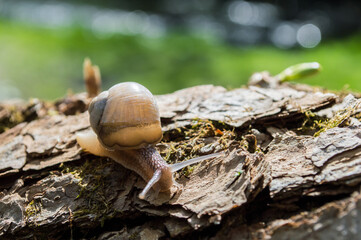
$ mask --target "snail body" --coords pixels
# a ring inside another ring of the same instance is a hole
[[[138,83],[130,82],[124,82],[113,86],[107,91],[100,93],[97,97],[93,99],[89,106],[89,119],[92,130],[87,132],[77,133],[77,141],[83,149],[95,155],[108,157],[140,175],[148,183],[138,197],[143,199],[152,186],[155,191],[168,191],[175,183],[172,173],[189,165],[195,163],[221,155],[223,153],[216,153],[188,160],[180,163],[172,164],[167,164],[153,146],[162,139],[162,133],[159,112],[155,99],[148,89]]]

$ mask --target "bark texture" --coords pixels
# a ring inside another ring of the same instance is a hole
[[[317,91],[309,87],[283,84],[270,87],[251,86],[228,91],[222,87],[209,85],[193,87],[157,97],[164,133],[164,140],[156,146],[161,154],[170,162],[222,150],[226,150],[226,156],[198,164],[176,174],[177,182],[183,186],[182,190],[173,189],[169,192],[157,195],[152,190],[144,201],[136,197],[146,184],[139,176],[109,159],[91,155],[82,151],[75,141],[75,133],[89,129],[88,113],[84,111],[89,101],[82,94],[68,97],[53,104],[40,102],[12,105],[8,103],[0,105],[1,124],[9,126],[0,136],[0,238],[73,239],[85,238],[102,239],[166,239],[171,238],[236,239],[359,239],[361,234],[361,126],[359,120],[359,101],[351,95],[345,97],[334,94]],[[11,122],[13,114],[21,114],[20,120]]]

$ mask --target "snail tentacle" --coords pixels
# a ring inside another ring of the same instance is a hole
[[[139,195],[138,197],[141,199],[144,199],[145,197],[145,196],[152,186],[158,182],[160,180],[162,173],[161,169],[157,169],[154,173],[153,177],[149,180],[146,186]]]
[[[225,154],[224,152],[220,152],[216,153],[203,156],[198,157],[181,162],[173,164],[170,165],[171,172],[175,172],[183,168],[192,164],[196,163],[213,158],[221,156]]]

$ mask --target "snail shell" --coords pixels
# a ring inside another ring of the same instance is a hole
[[[115,85],[108,90],[101,93],[93,99],[89,107],[90,120],[90,124],[92,128],[97,135],[100,142],[107,150],[120,149],[118,150],[142,148],[158,143],[162,138],[162,133],[160,121],[159,111],[154,97],[148,89],[138,83],[132,82],[123,82]]]
[[[111,158],[125,167],[139,174],[147,183],[144,189],[139,195],[139,199],[144,199],[148,191],[153,187],[156,192],[163,191],[168,191],[175,183],[172,173],[192,164],[223,155],[221,152],[195,158],[182,162],[168,165],[152,145],[160,141],[162,136],[159,112],[157,105],[153,96],[148,89],[138,83],[130,82],[126,82],[115,85],[107,91],[103,92],[93,99],[89,107],[90,120],[90,124],[93,130],[82,133],[77,133],[77,141],[83,149],[95,155]]]

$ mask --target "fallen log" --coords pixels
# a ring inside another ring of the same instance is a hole
[[[361,126],[359,120],[359,101],[354,97],[319,91],[307,86],[284,84],[251,86],[230,90],[214,85],[198,86],[156,97],[160,108],[164,138],[156,147],[167,162],[174,162],[224,149],[226,156],[212,160],[184,169],[176,174],[177,182],[183,186],[183,190],[157,194],[151,191],[144,201],[137,197],[146,184],[139,176],[110,159],[94,156],[82,151],[76,142],[75,133],[89,129],[88,113],[84,112],[89,100],[82,94],[71,96],[52,104],[39,101],[34,109],[34,103],[22,103],[19,112],[29,112],[29,108],[36,117],[24,118],[16,126],[12,123],[0,136],[0,238],[50,238],[54,239],[71,238],[122,239],[194,238],[217,239],[327,239],[357,239],[360,233],[361,185]],[[7,111],[9,103],[0,106],[8,124],[14,111]]]

